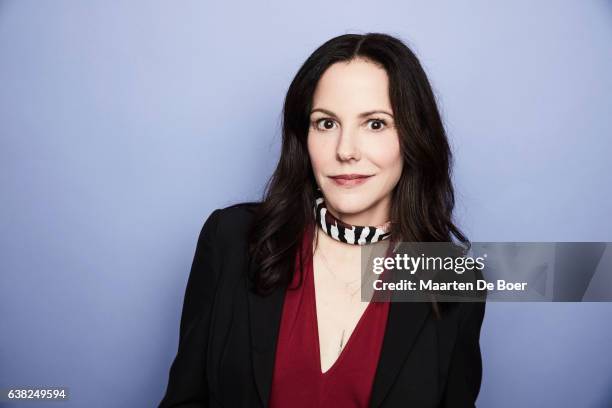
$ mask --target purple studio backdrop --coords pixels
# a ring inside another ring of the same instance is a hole
[[[89,407],[153,407],[161,400],[177,345],[180,310],[198,233],[211,211],[240,201],[257,200],[278,156],[280,115],[284,93],[300,65],[314,49],[329,38],[344,33],[385,32],[402,38],[419,56],[435,90],[454,151],[458,222],[472,241],[612,241],[612,163],[609,158],[612,151],[612,2],[571,0],[346,2],[339,1],[218,3],[198,1],[67,1],[4,0],[0,2],[0,227],[0,387],[66,386],[71,399],[63,404],[41,403],[36,406]],[[607,407],[612,405],[612,303],[489,303],[481,336],[484,370],[479,407]]]

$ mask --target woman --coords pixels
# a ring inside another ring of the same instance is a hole
[[[484,302],[445,303],[360,301],[360,250],[363,245],[396,241],[469,242],[452,222],[454,195],[450,177],[450,150],[432,90],[418,59],[399,39],[383,34],[372,33],[364,35],[348,34],[333,38],[317,49],[305,62],[290,85],[284,105],[282,153],[261,203],[242,203],[214,211],[202,227],[185,295],[178,352],[170,370],[168,387],[159,407],[367,407],[474,407],[481,381],[480,329],[484,314]]]

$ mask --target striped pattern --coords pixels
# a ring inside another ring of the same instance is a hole
[[[317,188],[314,210],[316,221],[323,231],[335,240],[350,244],[362,245],[377,242],[386,239],[390,236],[389,227],[389,223],[379,226],[360,226],[347,224],[338,219],[327,210],[321,190]]]

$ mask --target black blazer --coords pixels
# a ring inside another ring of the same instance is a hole
[[[167,388],[159,407],[222,407],[239,408],[267,407],[271,388],[276,343],[285,291],[283,286],[265,298],[247,290],[248,277],[257,267],[248,262],[246,233],[257,203],[242,203],[213,211],[204,224],[199,237],[186,289],[180,325],[178,352],[170,368]],[[474,407],[481,383],[482,368],[479,338],[485,303],[479,302],[444,304],[447,308],[441,321],[434,318],[430,303],[392,302],[380,357],[372,389],[370,407]]]

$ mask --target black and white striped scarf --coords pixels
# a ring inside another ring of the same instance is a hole
[[[389,227],[390,223],[388,222],[380,226],[360,226],[348,224],[335,217],[326,207],[324,198],[320,189],[317,189],[315,193],[316,198],[315,201],[314,211],[317,224],[321,226],[322,230],[329,236],[338,241],[350,244],[361,245],[377,242],[386,239],[390,237]]]

